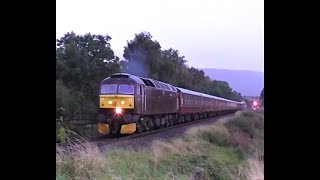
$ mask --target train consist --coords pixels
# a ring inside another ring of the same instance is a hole
[[[221,114],[225,114],[235,112],[242,109],[246,103],[238,102],[181,88],[173,86],[169,84],[148,78],[139,77],[134,75],[121,73],[112,75],[100,82],[100,100],[99,113],[97,118],[98,124],[98,131],[104,135],[109,134],[114,135],[138,133],[154,129],[167,127],[187,122],[210,117]]]

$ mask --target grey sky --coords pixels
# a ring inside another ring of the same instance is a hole
[[[179,50],[180,54],[185,56],[189,65],[198,68],[211,68],[245,70],[250,70],[264,72],[264,0],[144,0],[57,0],[56,13],[56,36],[58,39],[68,32],[74,31],[77,34],[82,35],[86,33],[108,35],[112,37],[111,46],[117,56],[122,59],[123,52],[128,40],[132,40],[136,34],[142,31],[146,31],[150,32],[154,40],[158,41],[163,49],[173,48]]]

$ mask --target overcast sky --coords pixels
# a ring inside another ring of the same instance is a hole
[[[171,47],[179,51],[181,55],[185,56],[189,65],[198,68],[209,68],[243,70],[248,70],[264,72],[264,0],[56,0],[56,37],[59,39],[68,32],[74,31],[77,34],[83,35],[86,33],[106,35],[111,36],[111,48],[116,52],[114,53],[122,59],[124,47],[128,43],[125,41],[134,39],[134,35],[140,32],[145,31],[150,32],[154,40],[158,41],[164,50]]]

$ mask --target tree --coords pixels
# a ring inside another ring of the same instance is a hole
[[[67,114],[69,114],[64,111],[69,110],[71,97],[70,96],[70,90],[66,88],[61,80],[56,80],[56,113],[57,113],[56,116],[58,118],[63,115]]]
[[[111,37],[107,35],[106,36],[98,35],[92,35],[89,33],[83,36],[77,35],[73,32],[67,34],[59,40],[57,40],[57,74],[56,79],[62,78],[64,82],[68,88],[71,87],[79,89],[83,89],[88,87],[87,84],[90,81],[99,81],[103,78],[112,73],[119,71],[120,67],[118,62],[119,58],[115,56],[113,51],[109,43]]]
[[[62,90],[67,88],[68,92],[68,101],[59,100],[62,105],[66,106],[68,116],[71,118],[86,118],[93,119],[98,109],[98,90],[100,81],[112,74],[120,71],[120,67],[119,58],[115,56],[110,44],[111,37],[107,35],[93,35],[89,33],[82,36],[73,32],[65,34],[62,38],[57,40],[56,59],[56,78],[58,86],[57,88]],[[61,96],[57,94],[57,97],[64,97],[66,96]]]
[[[185,57],[179,55],[179,51],[172,48],[169,48],[169,49],[161,51],[161,60],[162,64],[161,71],[159,74],[159,79],[160,79],[165,82],[171,83],[172,85],[179,86],[184,86],[184,82],[182,80],[182,75],[186,73],[187,69]]]
[[[262,102],[262,105],[264,105],[264,87],[260,93],[260,98]]]
[[[135,35],[135,36],[134,40],[128,41],[127,42],[127,46],[125,46],[123,57],[126,59],[126,67],[124,70],[125,72],[140,76],[148,77],[158,79],[161,65],[160,59],[161,57],[161,48],[160,44],[156,41],[153,41],[152,38],[151,34],[148,32],[142,32],[140,33]]]

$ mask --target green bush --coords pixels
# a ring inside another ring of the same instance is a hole
[[[258,113],[249,111],[246,111],[241,114],[241,115],[234,118],[227,123],[226,122],[226,127],[232,132],[233,132],[239,129],[244,132],[248,134],[251,138],[255,138],[259,136],[261,136],[261,132],[263,132],[264,128],[264,120],[263,115],[262,115]]]
[[[205,131],[199,131],[198,135],[200,139],[202,139],[213,144],[219,145],[220,146],[226,146],[230,144],[229,138],[229,134],[227,129],[223,127],[220,127],[216,126],[216,127],[204,130]]]
[[[231,131],[235,130],[236,129],[240,129],[246,133],[252,138],[255,136],[256,132],[254,125],[254,123],[250,119],[240,116],[233,119],[233,120],[228,122],[226,125]]]

